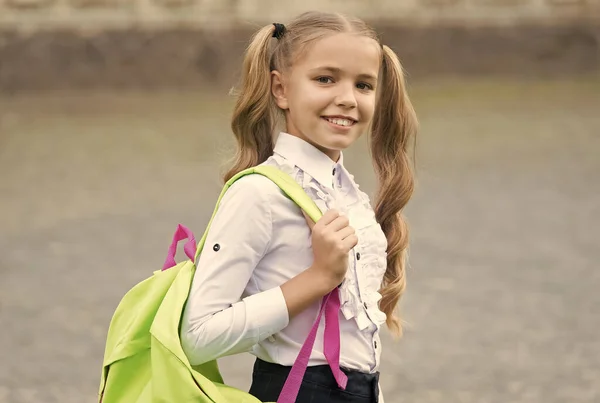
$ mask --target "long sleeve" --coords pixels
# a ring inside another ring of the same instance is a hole
[[[180,334],[183,350],[193,366],[224,356],[247,351],[254,345],[286,327],[289,319],[286,303],[279,286],[242,299],[243,292],[251,278],[255,268],[268,249],[272,234],[272,222],[270,202],[271,193],[280,191],[270,180],[259,175],[250,175],[237,180],[225,194],[214,218],[198,262],[189,297],[184,310]]]

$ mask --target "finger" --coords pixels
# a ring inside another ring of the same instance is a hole
[[[340,216],[340,214],[337,210],[333,209],[331,209],[327,211],[323,215],[319,221],[319,224],[327,226],[328,225]]]
[[[304,210],[301,210],[305,218],[308,225],[311,230],[314,228],[315,224],[315,222],[306,214]]]
[[[349,219],[344,215],[339,215],[336,219],[331,222],[327,227],[331,230],[335,232],[339,231],[349,226]]]
[[[347,226],[336,233],[336,235],[340,236],[340,239],[343,240],[350,236],[354,235],[355,234],[355,230],[352,227],[348,226]]]
[[[358,237],[354,234],[345,238],[342,242],[346,249],[349,251],[353,248],[358,244]]]

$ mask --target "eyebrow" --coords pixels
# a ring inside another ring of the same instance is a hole
[[[319,71],[328,71],[332,73],[333,74],[339,74],[343,71],[339,68],[330,66],[321,66],[310,70],[311,73],[315,73]],[[363,73],[358,75],[359,78],[368,80],[377,81],[377,77],[371,74],[367,74]]]

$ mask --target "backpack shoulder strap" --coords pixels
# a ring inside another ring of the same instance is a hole
[[[202,238],[198,243],[194,261],[197,262],[200,253],[202,249],[211,224],[215,216],[221,201],[227,190],[239,179],[247,175],[258,174],[265,176],[275,183],[284,193],[288,197],[292,200],[316,223],[322,215],[320,210],[311,198],[307,195],[303,189],[292,177],[275,167],[266,165],[260,165],[252,167],[240,172],[227,181],[218,199],[214,210],[205,232]]]

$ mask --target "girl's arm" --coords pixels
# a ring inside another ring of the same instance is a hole
[[[282,197],[279,188],[267,178],[257,175],[249,175],[237,181],[225,194],[211,225],[204,247],[197,263],[197,268],[183,315],[180,333],[183,350],[193,366],[220,357],[247,351],[254,345],[286,327],[290,319],[328,292],[326,282],[319,281],[322,276],[318,270],[309,269],[281,286],[241,299],[244,290],[255,268],[268,249],[272,233],[271,201],[276,197]]]

